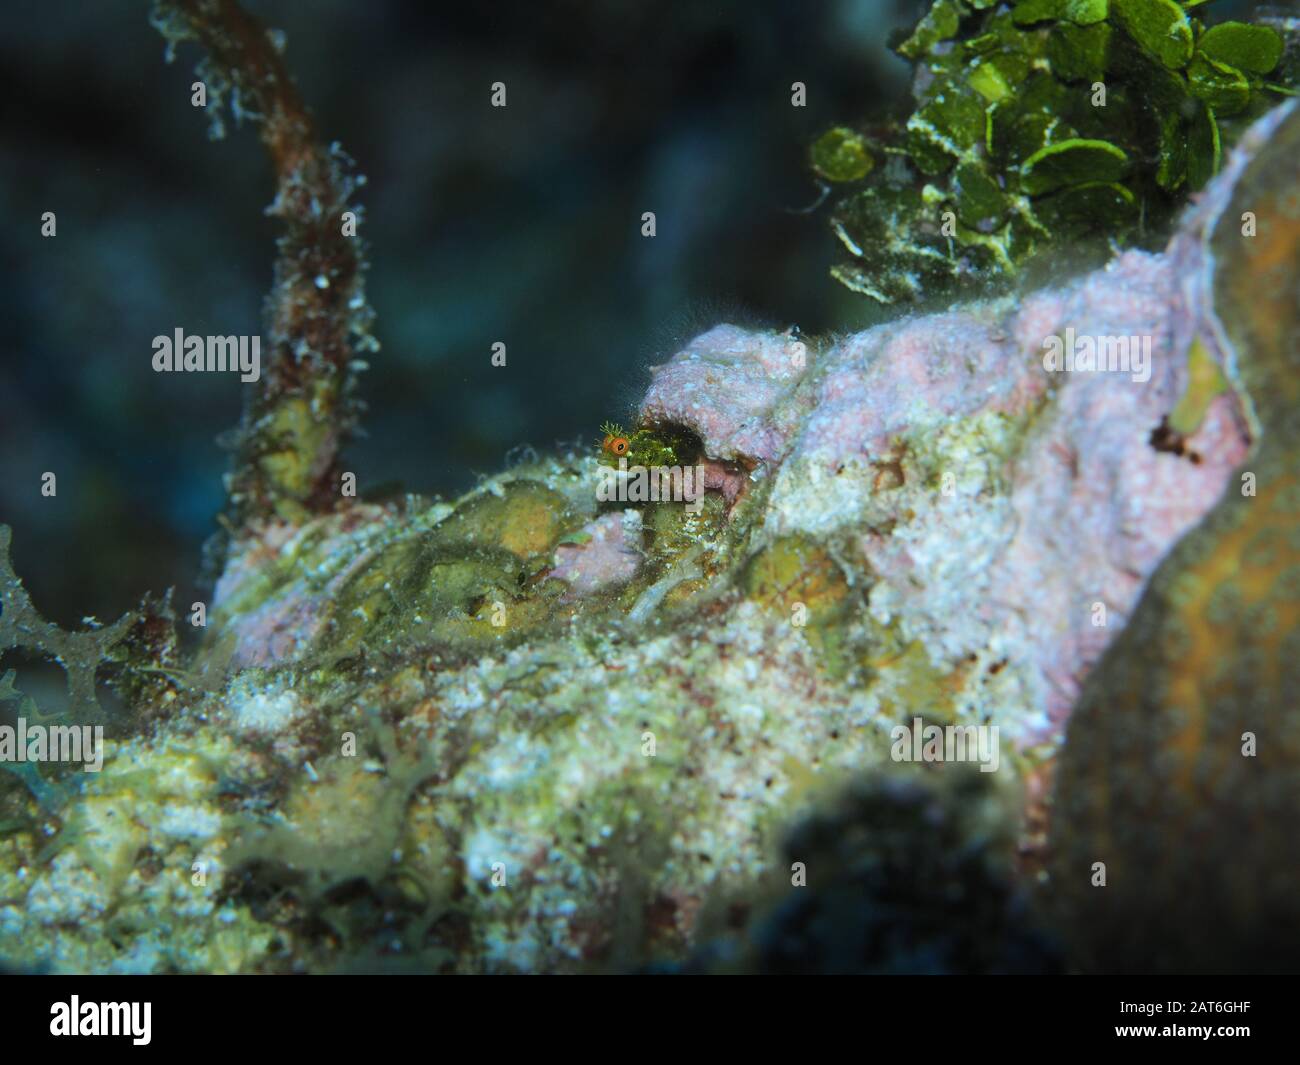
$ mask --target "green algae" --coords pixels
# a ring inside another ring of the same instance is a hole
[[[814,171],[843,191],[832,201],[830,225],[851,258],[830,269],[836,280],[882,304],[1013,279],[1027,262],[1055,248],[1087,241],[1122,244],[1147,242],[1218,169],[1223,149],[1267,105],[1266,93],[1287,90],[1262,78],[1279,67],[1284,41],[1271,26],[1228,22],[1209,28],[1172,0],[1023,0],[1011,6],[938,0],[896,50],[918,67],[912,115],[871,139],[836,126],[814,145]],[[844,150],[856,158],[887,160],[885,165],[860,169],[835,164]]]
[[[1173,0],[1115,0],[1115,13],[1120,24],[1140,47],[1172,71],[1185,67],[1191,57],[1193,48],[1193,27],[1183,8]]]
[[[1064,82],[1093,83],[1104,78],[1108,64],[1113,29],[1107,21],[1086,26],[1063,24],[1055,26],[1048,42],[1046,57],[1054,73]]]
[[[1199,337],[1193,341],[1188,354],[1188,382],[1185,390],[1169,417],[1170,428],[1185,437],[1195,433],[1203,421],[1209,406],[1217,396],[1227,391],[1229,383]]]
[[[1109,0],[1020,0],[1013,6],[1013,19],[1019,25],[1029,25],[1046,21],[1068,21],[1080,27],[1102,22],[1109,13]]]
[[[231,743],[217,730],[207,730],[184,739],[175,733],[164,739],[109,743],[101,773],[78,775],[80,785],[58,819],[56,833],[48,824],[9,836],[0,870],[0,896],[25,896],[27,919],[46,930],[42,935],[16,935],[11,922],[0,936],[0,951],[9,965],[59,971],[250,971],[266,957],[277,931],[254,918],[248,908],[220,901],[219,828],[225,817],[221,802],[222,781],[239,760]]]
[[[1025,160],[1021,167],[1023,190],[1031,196],[1040,196],[1064,187],[1116,182],[1123,176],[1129,165],[1128,155],[1122,149],[1105,141],[1072,138],[1045,146]]]
[[[1283,42],[1276,32],[1268,27],[1230,21],[1210,27],[1197,40],[1197,51],[1207,59],[1257,75],[1268,74],[1276,68],[1282,56]]]
[[[843,677],[858,660],[845,624],[860,607],[860,594],[855,602],[851,586],[840,565],[826,547],[805,537],[782,537],[763,548],[750,559],[744,570],[741,584],[748,598],[784,615],[803,632],[818,653],[830,676]]]
[[[475,654],[489,646],[510,643],[555,618],[558,593],[541,582],[557,545],[578,532],[585,517],[566,496],[537,480],[515,475],[489,490],[472,493],[453,507],[442,504],[373,522],[354,535],[344,533],[338,519],[326,518],[295,535],[276,556],[239,584],[216,612],[210,646],[215,646],[233,618],[273,607],[304,619],[301,625],[310,645],[303,653],[308,660],[335,664],[367,653],[401,655],[416,647],[435,647],[451,655]]]
[[[856,181],[866,176],[875,167],[875,162],[869,150],[867,139],[855,131],[842,127],[836,127],[828,131],[811,146],[810,153],[811,163],[814,170],[829,181],[838,182]]]
[[[652,563],[671,563],[704,541],[720,545],[733,539],[728,530],[726,508],[722,498],[715,494],[706,494],[698,510],[687,506],[670,503],[649,505],[644,510],[648,557]]]
[[[575,517],[565,498],[538,481],[518,479],[510,482],[499,494],[484,492],[458,508],[435,528],[431,535],[438,544],[490,545],[509,552],[526,561],[549,554],[565,531],[575,526]]]
[[[897,46],[898,53],[908,59],[917,60],[931,53],[939,42],[950,40],[957,35],[963,11],[962,4],[957,0],[936,0],[919,22],[911,35]]]
[[[1187,70],[1189,89],[1193,96],[1205,103],[1217,115],[1225,116],[1239,113],[1249,106],[1251,90],[1250,81],[1244,72],[1199,53],[1192,61]]]
[[[372,717],[363,732],[383,758],[383,770],[378,772],[360,752],[349,756],[336,755],[320,763],[311,776],[297,775],[272,821],[243,817],[223,858],[228,870],[237,879],[243,869],[254,864],[276,869],[272,879],[291,885],[307,906],[319,904],[336,888],[358,879],[378,885],[397,872],[394,856],[400,852],[407,821],[407,808],[416,790],[447,768],[433,750],[415,754],[401,751],[390,728]]]

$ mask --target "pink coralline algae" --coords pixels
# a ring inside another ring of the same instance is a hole
[[[1207,262],[1199,238],[1200,212],[1193,210],[1165,253],[1125,252],[1104,268],[1025,298],[971,304],[939,314],[901,319],[846,338],[801,361],[793,339],[720,325],[658,369],[641,410],[642,421],[682,423],[700,435],[708,458],[732,460],[773,479],[764,520],[768,535],[806,534],[853,544],[858,564],[871,574],[870,610],[877,619],[922,642],[936,668],[952,669],[972,655],[997,663],[1002,679],[980,710],[996,719],[1001,704],[1018,707],[1016,720],[1000,722],[1021,745],[1055,740],[1086,673],[1127,619],[1151,573],[1169,548],[1213,506],[1249,445],[1246,418],[1231,391],[1212,399],[1183,456],[1156,449],[1151,438],[1189,386],[1188,351],[1197,339],[1219,364],[1226,362],[1203,292]],[[1100,357],[1101,370],[1073,360],[1088,348]],[[1044,357],[1062,349],[1070,351],[1069,371]]]
[[[577,599],[624,584],[636,575],[643,558],[640,546],[640,515],[638,511],[631,511],[608,513],[586,525],[574,543],[557,546],[554,566],[549,575],[570,584],[566,599]]]
[[[213,605],[218,612],[241,613],[239,624],[230,628],[234,643],[228,648],[230,668],[263,667],[295,659],[321,635],[328,622],[331,605],[344,583],[374,557],[364,546],[357,550],[350,537],[364,526],[382,527],[385,511],[377,506],[360,505],[325,520],[323,530],[307,526],[322,537],[311,544],[309,554],[330,562],[315,569],[304,567],[268,595],[266,572],[280,559],[294,559],[308,553],[303,545],[303,527],[285,522],[270,522],[257,537],[231,552],[231,561],[215,586]],[[241,611],[241,601],[247,597],[258,605]]]
[[[807,366],[807,345],[788,334],[755,333],[724,323],[699,336],[665,365],[653,368],[653,380],[639,410],[642,423],[671,422],[687,425],[702,433],[711,459],[771,463],[780,457],[802,411],[788,403],[793,385],[801,379]]]
[[[992,573],[991,586],[1010,592],[1005,624],[1017,631],[1042,669],[1046,710],[1053,723],[1059,723],[1076,700],[1083,675],[1126,620],[1152,571],[1170,548],[1215,504],[1247,449],[1247,434],[1232,397],[1214,399],[1191,444],[1200,463],[1155,450],[1149,439],[1187,386],[1187,349],[1195,334],[1191,309],[1178,298],[1177,275],[1167,258],[1129,253],[1103,272],[1063,291],[1043,293],[1028,302],[1021,316],[1020,334],[1028,343],[1046,321],[1061,332],[1067,323],[1101,336],[1150,336],[1153,354],[1150,380],[1140,384],[1118,374],[1073,374],[1058,392],[1049,416],[1028,436],[1028,449],[1011,470],[1011,499],[1016,521],[1016,532]]]

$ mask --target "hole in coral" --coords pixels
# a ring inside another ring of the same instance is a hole
[[[645,426],[673,448],[680,465],[693,464],[704,457],[704,442],[697,432],[682,424],[673,422],[659,422]]]

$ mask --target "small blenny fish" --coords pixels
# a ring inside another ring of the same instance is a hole
[[[626,460],[628,466],[670,466],[691,464],[700,456],[701,447],[697,438],[693,438],[689,432],[672,426],[644,426],[630,431],[613,422],[605,422],[601,427],[602,436],[597,455],[598,460],[607,465],[617,465],[619,461]]]
[[[604,435],[601,445],[602,451],[616,458],[626,457],[630,447],[630,441],[626,432],[618,424],[607,422],[601,426],[601,431]]]

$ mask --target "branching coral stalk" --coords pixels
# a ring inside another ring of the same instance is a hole
[[[361,212],[348,202],[365,178],[351,176],[350,161],[335,143],[327,147],[316,139],[311,118],[281,59],[282,40],[231,0],[157,0],[151,20],[168,41],[168,60],[176,43],[194,39],[209,53],[198,69],[215,110],[226,97],[236,121],[255,120],[275,171],[277,196],[266,212],[282,220],[287,232],[279,239],[273,286],[265,307],[266,333],[261,383],[247,404],[235,444],[237,463],[227,482],[231,519],[237,533],[270,519],[299,520],[310,513],[330,510],[339,497],[339,451],[355,427],[360,405],[354,396],[355,373],[366,365],[358,357],[378,347],[369,332],[373,315],[364,296],[364,248],[354,229]],[[212,134],[221,137],[220,114],[215,112]]]
[[[83,632],[67,632],[40,616],[8,559],[12,533],[7,525],[0,525],[0,656],[15,648],[49,656],[63,668],[67,676],[69,707],[78,723],[103,724],[105,716],[96,696],[95,682],[98,666],[109,659],[109,651],[124,638],[139,619],[137,612],[128,613],[108,627],[95,627]],[[0,687],[11,679],[8,675]]]

